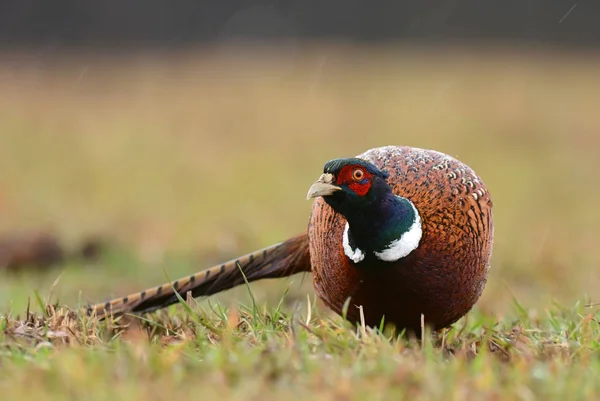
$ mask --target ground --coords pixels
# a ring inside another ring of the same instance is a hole
[[[94,54],[32,55],[29,51],[0,56],[0,231],[7,233],[45,227],[57,233],[70,250],[88,235],[100,235],[108,244],[97,261],[70,260],[52,269],[0,274],[0,392],[8,399],[198,399],[396,399],[402,395],[414,399],[593,399],[600,386],[598,307],[599,265],[600,189],[597,185],[600,84],[598,57],[582,53],[548,54],[500,49],[368,49],[338,46],[301,47],[278,55],[261,48],[263,60],[258,62],[242,51],[202,50],[164,54],[134,54],[117,58]],[[443,151],[472,166],[493,195],[496,232],[492,265],[485,292],[473,311],[447,331],[424,335],[421,342],[395,338],[389,333],[351,327],[314,298],[309,275],[257,283],[136,319],[104,323],[78,315],[78,307],[156,285],[293,236],[306,228],[311,205],[304,195],[329,158],[354,156],[369,148],[388,144],[409,145]]]

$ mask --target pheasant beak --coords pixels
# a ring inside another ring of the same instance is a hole
[[[326,173],[321,175],[317,181],[310,187],[307,195],[307,199],[315,198],[320,196],[324,196],[331,195],[337,191],[343,189],[338,186],[331,184],[334,180],[334,176],[330,173]]]

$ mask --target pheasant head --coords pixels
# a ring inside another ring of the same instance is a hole
[[[408,199],[395,195],[387,182],[388,174],[365,160],[357,158],[333,159],[325,164],[323,173],[308,191],[307,198],[323,197],[324,201],[335,211],[343,215],[347,222],[342,239],[344,252],[349,259],[356,264],[366,261],[395,262],[404,257],[418,247],[422,234],[421,219],[418,211],[412,202]]]

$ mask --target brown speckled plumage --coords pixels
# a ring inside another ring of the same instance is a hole
[[[362,308],[367,325],[379,325],[383,317],[399,328],[419,333],[422,313],[427,324],[437,329],[450,325],[467,313],[479,298],[483,290],[489,269],[493,238],[492,202],[484,184],[471,168],[457,160],[439,152],[408,147],[387,146],[370,150],[358,156],[390,174],[387,180],[394,193],[412,201],[421,216],[423,233],[418,247],[405,257],[382,268],[356,267],[345,255],[342,244],[342,237],[346,219],[337,213],[320,198],[314,201],[308,231],[283,243],[248,255],[181,280],[123,298],[92,306],[87,310],[103,317],[105,313],[146,312],[178,302],[172,291],[176,290],[184,296],[189,291],[194,296],[207,296],[245,282],[240,267],[249,282],[265,278],[286,276],[304,271],[312,271],[317,294],[331,309],[340,314],[350,297],[346,316],[352,322],[360,321],[359,304]]]
[[[423,234],[419,247],[390,268],[370,270],[353,266],[345,256],[341,245],[345,219],[334,211],[320,198],[314,202],[308,233],[314,286],[320,298],[334,311],[341,314],[347,298],[352,297],[346,316],[351,322],[360,320],[358,305],[362,305],[366,324],[378,325],[384,315],[386,322],[392,322],[398,327],[418,331],[422,313],[426,322],[435,328],[443,328],[453,323],[469,311],[482,293],[490,264],[493,236],[492,203],[487,189],[472,169],[455,159],[438,152],[407,147],[390,147],[371,149],[359,156],[390,174],[388,181],[395,194],[412,200],[422,218]]]

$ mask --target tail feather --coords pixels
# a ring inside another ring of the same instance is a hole
[[[245,279],[250,282],[262,279],[283,277],[311,270],[307,233],[305,233],[278,244],[260,250],[184,278],[120,298],[87,307],[87,314],[103,318],[109,315],[117,316],[127,313],[145,313],[166,307],[178,302],[176,291],[184,298],[189,291],[193,297],[208,296],[234,287],[244,283]]]

